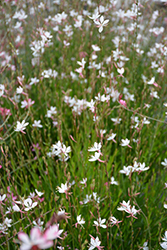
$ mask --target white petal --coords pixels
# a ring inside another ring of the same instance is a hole
[[[47,242],[40,244],[42,245],[38,244],[38,247],[41,249],[45,249],[49,248],[53,246],[53,241],[47,241]]]
[[[23,242],[30,245],[30,240],[27,234],[23,232],[19,232],[18,235],[18,239]]]
[[[23,243],[20,247],[20,250],[30,250],[32,247],[32,245],[28,245],[24,243],[24,245]]]
[[[41,234],[41,232],[39,228],[35,227],[31,229],[30,236],[32,241],[34,241],[39,238],[40,238]]]
[[[99,33],[101,33],[103,31],[103,27],[102,25],[99,29]]]

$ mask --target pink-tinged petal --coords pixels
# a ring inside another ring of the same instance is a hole
[[[35,227],[31,229],[30,236],[31,240],[34,241],[40,238],[41,236],[41,232],[39,228]]]
[[[25,134],[27,133],[22,130],[19,130],[24,134]]]
[[[106,162],[100,159],[97,160],[100,161],[98,162],[104,163]]]
[[[41,249],[45,249],[49,248],[53,246],[53,241],[45,241],[45,243],[39,244],[38,245],[39,248]]]
[[[23,232],[19,232],[18,235],[18,239],[23,242],[30,245],[30,241],[28,235],[27,234]]]
[[[24,243],[20,246],[20,250],[31,250],[32,246],[33,245],[28,245]]]
[[[52,226],[46,230],[44,234],[44,238],[47,240],[53,240],[59,237],[60,235],[63,231],[64,230],[59,230],[59,229],[58,225],[54,225]]]

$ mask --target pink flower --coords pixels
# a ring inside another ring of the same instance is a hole
[[[51,247],[52,245],[53,247],[53,240],[54,240],[59,237],[63,230],[59,230],[59,226],[55,224],[56,225],[51,226],[44,231],[46,232],[42,233],[40,228],[35,227],[31,229],[30,234],[30,239],[27,234],[23,232],[19,232],[18,237],[21,242],[20,250],[29,250],[36,249],[34,250],[41,249],[46,249]]]
[[[57,238],[61,238],[59,237],[60,235],[63,231],[64,230],[59,230],[59,225],[55,224],[56,225],[51,226],[47,229],[46,230],[44,233],[43,237],[47,240],[53,240]]]
[[[40,229],[36,227],[35,227],[31,229],[30,234],[30,239],[27,234],[23,232],[19,232],[18,237],[19,239],[22,243],[21,247],[20,245],[20,250],[30,250],[34,247],[36,246],[37,249],[46,249],[52,246],[53,246],[53,241],[47,241],[42,237]]]
[[[126,101],[125,101],[121,99],[120,100],[119,102],[122,106],[127,107]]]
[[[7,118],[5,117],[9,115],[10,117],[11,115],[10,109],[2,108],[0,108],[0,114],[1,114],[3,118]]]

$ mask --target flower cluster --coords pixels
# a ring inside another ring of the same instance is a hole
[[[125,176],[129,176],[131,173],[136,172],[140,173],[141,172],[146,171],[150,168],[149,167],[145,167],[145,163],[140,163],[140,162],[138,163],[135,161],[133,166],[124,166],[122,170],[118,171],[121,173],[127,175]]]
[[[95,142],[93,147],[92,147],[87,150],[91,152],[95,152],[95,153],[94,157],[93,154],[89,160],[90,161],[94,161],[98,160],[100,162],[105,162],[101,160],[100,157],[102,154],[100,150],[102,146],[101,143],[99,143]]]
[[[132,208],[130,204],[130,199],[128,202],[123,201],[121,204],[120,202],[121,206],[122,207],[117,208],[117,210],[122,211],[124,211],[130,214],[130,215],[126,217],[132,217],[137,219],[137,217],[135,217],[136,214],[140,212],[140,210],[136,210],[134,205]]]
[[[8,234],[8,228],[11,227],[12,219],[10,219],[6,217],[4,221],[2,222],[4,223],[0,223],[0,233],[4,234]]]
[[[69,154],[71,152],[71,148],[70,146],[66,147],[64,144],[59,141],[57,143],[52,145],[51,150],[52,151],[46,154],[50,157],[58,156],[59,160],[62,161],[67,161],[69,158],[70,157]]]

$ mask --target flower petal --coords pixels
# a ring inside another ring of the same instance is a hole
[[[99,33],[101,33],[103,31],[103,27],[102,25],[99,29]]]
[[[39,248],[41,249],[45,249],[49,248],[53,246],[53,241],[46,241],[45,243],[39,244],[38,245]]]
[[[30,236],[31,240],[34,241],[40,238],[41,236],[41,232],[39,228],[35,227],[31,229]]]
[[[30,245],[30,240],[27,234],[23,232],[19,232],[18,235],[18,239],[23,242]]]

